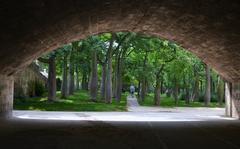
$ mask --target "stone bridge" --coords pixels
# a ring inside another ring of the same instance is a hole
[[[12,78],[15,73],[28,65],[42,54],[70,42],[81,39],[87,36],[104,32],[113,32],[120,31],[139,32],[155,36],[173,41],[192,52],[218,72],[226,81],[226,96],[227,104],[226,111],[229,116],[237,117],[240,110],[239,97],[240,65],[240,2],[237,0],[203,0],[199,1],[187,0],[93,0],[53,0],[19,1],[9,0],[1,2],[0,11],[1,13],[0,18],[1,22],[0,27],[0,40],[1,44],[0,55],[0,112],[2,116],[7,117],[11,116],[13,97],[13,80]]]

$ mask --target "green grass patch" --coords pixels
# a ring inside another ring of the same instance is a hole
[[[205,107],[204,103],[202,102],[191,102],[188,104],[183,100],[179,100],[178,104],[179,105],[175,106],[175,102],[173,98],[169,97],[167,97],[164,93],[162,96],[161,94],[161,99],[160,106],[163,107]],[[155,106],[154,103],[154,96],[153,94],[149,94],[149,96],[148,94],[143,102],[138,99],[139,104],[143,106]],[[218,107],[224,107],[224,104],[220,106],[217,102],[211,102],[209,106],[207,107],[213,107],[211,108]]]
[[[65,99],[61,99],[60,97],[60,93],[58,91],[57,96],[58,100],[54,102],[51,102],[47,101],[47,97],[41,97],[24,99],[15,99],[14,102],[14,109],[17,110],[30,110],[51,111],[126,111],[126,98],[127,94],[123,94],[120,103],[116,102],[113,98],[113,102],[111,104],[105,103],[105,101],[100,99],[100,98],[95,102],[90,101],[87,91],[80,91],[73,93],[75,94],[70,96]]]

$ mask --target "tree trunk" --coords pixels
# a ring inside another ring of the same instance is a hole
[[[117,79],[118,75],[117,77],[118,73],[117,75],[118,71],[118,65],[117,67],[118,63],[118,54],[120,53],[117,53],[115,57],[115,66],[113,76],[113,88],[112,89],[113,93],[113,97],[114,99],[117,95],[117,82],[118,80]]]
[[[138,87],[137,96],[140,97],[140,94],[141,82],[142,81],[138,80]]]
[[[56,99],[56,71],[55,60],[55,56],[53,55],[51,55],[49,59],[49,64],[48,79],[48,100],[51,101],[55,101]]]
[[[97,55],[96,50],[93,50],[92,53],[92,57],[91,72],[91,77],[90,81],[91,79],[90,86],[90,99],[95,102],[97,99],[97,80],[98,82],[97,77]]]
[[[116,98],[117,102],[120,102],[122,93],[122,87],[123,81],[122,79],[123,75],[122,77],[123,73],[123,66],[125,58],[126,54],[127,56],[127,50],[128,52],[127,48],[122,49],[124,48],[122,48],[120,52],[118,53],[117,62],[117,76],[116,80],[117,78],[116,87]],[[124,36],[127,37],[129,35]],[[124,38],[126,39],[128,38]],[[124,39],[123,40],[124,42]]]
[[[85,90],[85,86],[86,78],[86,73],[84,71],[82,74],[81,87],[84,91]]]
[[[69,87],[69,93],[71,96],[74,92],[75,87],[74,82],[75,78],[74,80],[74,65],[72,61],[70,61],[69,72],[70,70],[70,78],[69,82],[70,80],[69,84],[70,82]]]
[[[160,90],[161,88],[161,94],[164,94],[164,88],[163,83],[164,85],[164,80],[162,78],[160,85],[161,85]]]
[[[65,53],[63,63],[62,77],[63,81],[62,79],[61,92],[61,96],[62,98],[66,98],[68,95],[67,96],[68,90],[67,92],[68,88],[68,84],[67,73],[67,56]]]
[[[106,77],[106,64],[103,64],[102,67],[102,71],[101,84],[101,99],[105,99],[105,87],[106,83],[105,85]]]
[[[146,95],[146,91],[147,81],[146,77],[144,74],[141,85],[141,90],[140,95],[141,101],[144,101]],[[143,73],[145,73],[145,69],[147,61],[148,53],[146,50],[143,63]]]
[[[185,95],[184,97],[186,105],[187,104],[191,103],[190,102],[189,91],[189,86],[186,82],[186,78],[184,77],[183,79],[184,87],[183,91]],[[184,91],[185,89],[185,93]],[[189,83],[190,83],[190,82],[189,81]]]
[[[218,81],[217,92],[219,105],[222,106],[224,98],[224,81],[220,78],[222,77],[218,76]]]
[[[195,77],[193,91],[191,97],[192,101],[198,101],[199,95],[199,76],[200,75],[196,74]]]
[[[112,61],[110,57],[109,56],[108,63],[106,77],[106,83],[105,88],[106,86],[105,95],[105,99],[107,103],[112,103],[112,67],[111,69],[112,65]]]
[[[160,104],[160,97],[161,99],[160,95],[161,91],[161,86],[160,81],[161,83],[160,78],[157,74],[156,76],[156,85],[154,95],[154,105],[155,105],[159,106]]]
[[[211,97],[211,88],[210,73],[210,67],[207,65],[205,65],[206,77],[205,93],[205,106],[209,106]]]
[[[86,80],[88,80],[87,76],[87,72],[84,71],[82,75],[83,75],[82,78],[82,85],[81,85],[83,90],[88,90],[88,81]]]
[[[86,90],[89,91],[90,89],[91,76],[91,72],[87,72],[86,77]],[[91,69],[90,67],[89,71]]]
[[[144,101],[146,94],[146,79],[144,78],[141,84],[141,89],[140,96],[142,103]]]
[[[190,90],[188,84],[186,88],[185,89],[186,98],[185,96],[186,99],[186,103],[189,104],[190,102]]]
[[[178,79],[174,78],[174,87],[173,94],[175,102],[175,106],[179,105],[178,104],[178,89],[179,91],[177,80]]]
[[[211,95],[215,95],[216,91],[216,87],[214,86],[216,86],[214,80],[213,79],[213,75],[212,77],[211,72],[210,70],[210,74],[211,88]]]
[[[105,95],[105,99],[107,103],[112,103],[112,57],[113,47],[113,43],[115,38],[115,34],[112,34],[112,36],[109,47],[108,51],[107,60],[107,67],[106,76],[106,80],[105,84],[106,82],[105,88],[106,86]]]
[[[201,95],[203,91],[203,83],[201,79],[200,81],[200,91]]]
[[[116,101],[119,102],[120,102],[121,98],[122,90],[122,62],[121,57],[118,61],[117,68],[117,79],[116,77],[117,81],[116,84],[117,82],[116,89]]]
[[[79,75],[78,66],[76,64],[76,90],[79,90],[80,89],[79,82]]]

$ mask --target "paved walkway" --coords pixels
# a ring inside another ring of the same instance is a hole
[[[127,96],[127,103],[128,109],[131,108],[135,107],[139,107],[139,105],[137,99],[136,100],[135,96]]]
[[[64,112],[42,111],[33,111],[15,110],[13,113],[15,118],[20,119],[36,119],[45,120],[68,120],[99,121],[134,121],[132,122],[139,121],[146,122],[169,121],[207,121],[230,120],[234,120],[231,118],[224,117],[224,108],[185,108],[187,107],[179,108],[169,108],[153,107],[149,107],[139,106],[136,99],[129,96],[127,99],[128,112]]]
[[[223,116],[224,112],[224,108],[173,108],[172,109],[143,107],[137,105],[136,99],[128,98],[128,104],[129,112],[72,112],[28,111],[19,111],[15,110],[13,113],[15,118],[9,121],[0,121],[0,139],[2,148],[47,149],[63,149],[67,148],[76,149],[80,148],[93,149],[98,148],[113,149],[138,149],[142,148],[153,149],[180,149],[178,148],[191,149],[215,148],[222,149],[240,149],[239,139],[240,125],[240,121],[229,120]]]
[[[7,122],[0,121],[0,129],[1,149],[8,149],[14,148],[21,149],[77,149],[81,148],[86,149],[94,149],[98,148],[111,149],[185,149],[240,149],[240,144],[239,139],[240,125],[239,121],[212,121],[178,122],[124,122],[118,121],[114,122],[102,121],[66,121],[44,120],[34,120],[20,119]]]

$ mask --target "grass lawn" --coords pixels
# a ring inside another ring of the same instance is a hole
[[[175,102],[173,98],[169,97],[168,97],[164,94],[162,95],[161,96],[161,101],[160,106],[163,107],[205,107],[203,102],[190,102],[190,104],[186,104],[184,100],[179,100],[179,102],[177,106],[175,106]],[[139,99],[138,101],[140,105],[145,106],[154,106],[154,96],[153,94],[149,94],[146,98],[144,102],[141,102]],[[211,102],[209,106],[209,107],[224,107],[224,104],[221,106],[216,102]]]
[[[66,98],[68,99],[60,99],[60,94],[58,91],[57,96],[58,100],[54,102],[51,102],[47,101],[47,97],[43,97],[24,99],[15,99],[14,102],[14,109],[17,110],[31,110],[52,111],[126,111],[126,98],[127,94],[123,94],[120,103],[115,102],[114,98],[113,100],[113,104],[109,104],[105,103],[105,101],[98,99],[97,102],[93,102],[89,100],[88,93],[87,91],[79,91],[75,93],[74,94]]]

